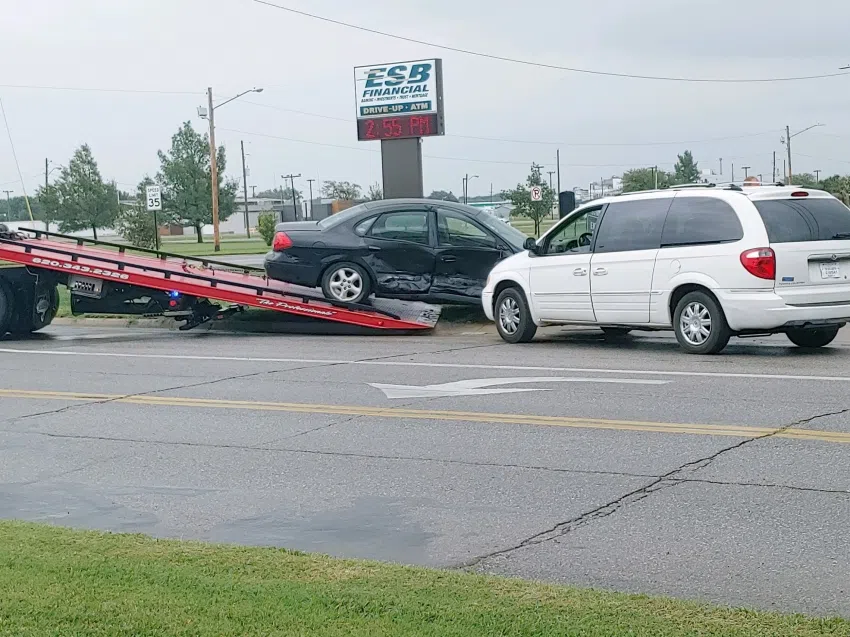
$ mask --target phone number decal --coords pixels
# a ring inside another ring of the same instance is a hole
[[[111,270],[91,267],[68,262],[46,259],[35,257],[31,262],[36,265],[42,265],[47,267],[60,268],[64,270],[108,278],[120,280],[129,280],[129,275]]]

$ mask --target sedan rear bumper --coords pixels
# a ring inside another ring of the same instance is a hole
[[[314,288],[319,285],[319,272],[314,266],[306,264],[293,262],[282,253],[270,252],[266,257],[264,265],[267,276],[272,279],[298,285]]]

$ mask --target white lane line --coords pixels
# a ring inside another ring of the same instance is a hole
[[[768,380],[788,380],[850,383],[850,376],[789,375],[773,374],[651,370],[585,368],[481,364],[416,362],[410,361],[321,359],[217,356],[119,353],[115,352],[66,351],[56,350],[36,350],[0,348],[0,353],[31,355],[115,358],[225,362],[276,363],[290,363],[328,365],[346,365],[459,369],[491,370],[534,372],[550,372],[655,376],[757,379]],[[417,355],[429,355],[425,352]],[[415,354],[398,354],[402,356]]]

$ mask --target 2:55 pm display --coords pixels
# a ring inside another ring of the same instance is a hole
[[[398,139],[440,135],[441,133],[437,114],[432,114],[391,116],[358,120],[358,140],[363,141],[371,140]]]

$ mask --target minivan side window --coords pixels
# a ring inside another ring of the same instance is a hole
[[[609,204],[602,219],[595,246],[594,252],[601,253],[655,249],[660,247],[663,227],[670,205],[671,197],[617,202]]]
[[[661,240],[662,247],[716,244],[743,240],[743,229],[735,211],[729,204],[722,200],[710,197],[677,197],[673,199],[664,228]]]
[[[754,203],[765,225],[771,243],[818,241],[825,241],[850,238],[850,209],[835,198],[815,197],[806,199],[802,198],[785,200],[758,200]]]

